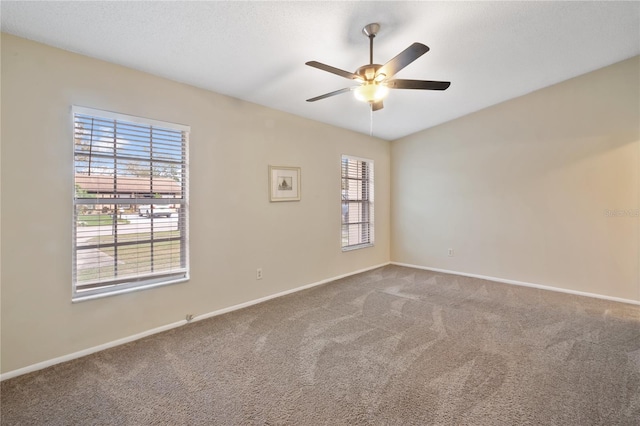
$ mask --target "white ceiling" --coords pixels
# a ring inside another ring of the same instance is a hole
[[[370,112],[367,104],[356,101],[349,93],[308,104],[305,99],[352,85],[352,81],[303,65],[312,59],[350,72],[368,62],[368,40],[361,32],[363,25],[379,22],[382,28],[375,39],[374,62],[383,64],[414,42],[422,42],[432,49],[396,75],[400,78],[452,81],[447,91],[392,90],[383,109],[373,114],[373,135],[392,140],[633,56],[640,54],[640,2],[218,2],[128,2],[18,2],[2,0],[0,6],[2,31],[150,73],[322,122],[368,134],[370,129]]]

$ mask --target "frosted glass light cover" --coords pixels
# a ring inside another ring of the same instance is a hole
[[[366,102],[376,102],[381,100],[385,98],[389,91],[388,87],[378,84],[372,83],[364,84],[354,89],[354,94],[355,98],[361,101]]]

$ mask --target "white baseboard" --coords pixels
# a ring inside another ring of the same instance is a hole
[[[25,367],[0,374],[0,381],[5,380],[36,371],[61,363],[86,356],[100,351],[114,347],[137,340],[162,332],[185,325],[189,323],[202,320],[237,310],[257,304],[279,297],[331,282],[343,278],[385,266],[391,263],[387,262],[316,282],[291,289],[229,307],[221,309],[208,313],[196,316],[190,321],[183,320],[148,330],[129,336],[59,357],[34,364]]]
[[[503,283],[526,287],[530,287],[564,293],[601,299],[618,302],[636,305],[640,305],[640,301],[609,296],[573,290],[520,281],[481,275],[442,269],[398,262],[390,262],[390,264],[418,269],[426,270],[481,279]]]
[[[129,336],[69,354],[59,357],[34,364],[15,370],[4,373],[0,375],[0,381],[8,379],[39,370],[61,363],[86,356],[91,354],[97,352],[127,343],[155,334],[175,328],[187,324],[187,320],[183,320],[166,325]]]

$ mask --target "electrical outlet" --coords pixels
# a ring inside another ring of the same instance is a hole
[[[262,268],[257,268],[256,273],[256,278],[257,280],[261,280],[263,277],[263,273]]]
[[[454,255],[454,249],[450,248],[448,250],[448,255],[449,257],[453,257]]]

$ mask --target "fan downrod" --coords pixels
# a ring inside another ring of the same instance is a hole
[[[364,35],[369,38],[370,49],[369,61],[372,66],[373,64],[373,40],[380,28],[380,25],[377,23],[372,23],[365,26],[362,31]]]

